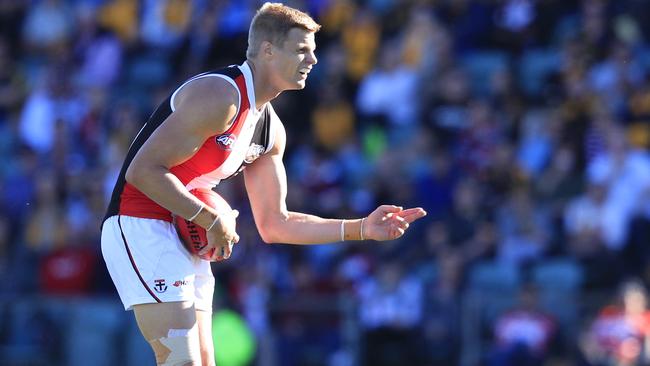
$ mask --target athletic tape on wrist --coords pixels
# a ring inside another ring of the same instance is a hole
[[[195,220],[202,211],[204,208],[204,207],[202,204],[199,208],[199,210],[190,218],[186,221],[193,222],[194,219]]]
[[[220,215],[216,217],[212,223],[206,230],[206,232],[211,230],[214,226],[220,219]]]
[[[361,241],[365,240],[364,236],[364,232],[363,225],[366,218],[365,217],[361,219],[360,232],[360,239]]]

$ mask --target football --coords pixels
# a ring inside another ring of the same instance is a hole
[[[198,256],[199,251],[208,243],[205,229],[200,226],[181,217],[174,215],[174,222],[180,238],[184,245],[190,253]],[[189,192],[209,206],[215,209],[221,214],[225,214],[230,213],[231,209],[230,205],[217,193],[210,189],[194,189]],[[198,257],[208,261],[214,252],[214,249]]]

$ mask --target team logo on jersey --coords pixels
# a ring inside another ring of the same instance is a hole
[[[221,149],[230,151],[234,145],[236,141],[236,136],[232,134],[228,133],[227,134],[223,134],[218,136],[216,136],[215,140],[217,144]]]
[[[154,280],[155,283],[154,288],[156,292],[161,293],[162,293],[166,291],[168,287],[165,283],[165,280],[163,279],[158,279]]]
[[[249,164],[251,163],[261,156],[264,151],[264,147],[261,145],[257,145],[259,144],[252,143],[249,147],[246,154],[245,159],[244,158],[245,163]]]

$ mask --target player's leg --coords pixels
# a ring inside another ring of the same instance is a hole
[[[196,316],[199,333],[200,355],[201,353],[202,366],[215,366],[214,344],[212,334],[212,311],[196,310]]]
[[[204,366],[215,366],[214,345],[212,331],[213,297],[214,297],[215,281],[209,261],[200,260],[195,262],[195,270],[196,275],[194,284],[196,317],[198,325],[201,351],[201,358]]]
[[[160,365],[201,365],[199,329],[196,313],[197,308],[205,309],[208,301],[211,309],[211,292],[206,292],[210,297],[197,302],[196,291],[197,263],[205,262],[190,255],[179,240],[177,232],[171,223],[160,220],[143,219],[125,216],[115,216],[105,221],[102,231],[102,252],[109,272],[126,310],[134,310],[141,332],[151,345]],[[202,286],[207,286],[207,280],[201,280]]]
[[[197,322],[196,311],[191,301],[180,302],[155,303],[134,305],[133,308],[140,331],[151,346],[154,352],[157,365],[174,366],[201,366],[201,350],[199,344],[199,326]]]

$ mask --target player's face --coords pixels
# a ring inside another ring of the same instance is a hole
[[[275,83],[281,90],[300,89],[304,88],[307,77],[313,66],[317,63],[317,59],[314,53],[316,47],[315,42],[314,33],[298,28],[292,28],[288,34],[287,38],[281,47],[274,47],[276,51],[273,64],[275,72]]]

